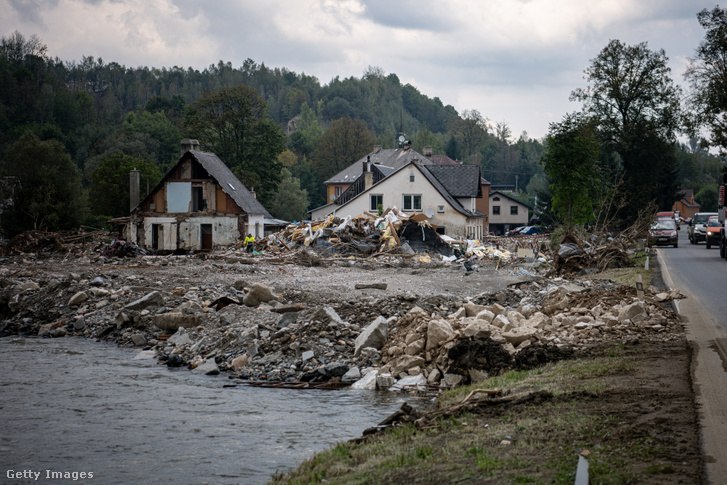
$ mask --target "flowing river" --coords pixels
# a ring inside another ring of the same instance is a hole
[[[319,451],[339,442],[360,436],[363,430],[376,424],[400,407],[406,396],[366,391],[292,390],[246,387],[222,388],[231,382],[226,376],[213,377],[193,374],[186,369],[169,369],[153,361],[133,360],[135,352],[109,344],[74,338],[48,339],[9,337],[0,341],[0,483],[195,484],[236,484],[265,483],[276,470],[287,471]]]

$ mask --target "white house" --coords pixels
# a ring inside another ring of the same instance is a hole
[[[378,149],[355,163],[326,182],[333,197],[333,202],[310,212],[315,220],[334,213],[339,217],[355,216],[367,211],[375,213],[379,208],[396,207],[406,212],[426,214],[439,233],[470,238],[481,238],[485,229],[487,215],[477,209],[483,197],[479,167],[472,165],[437,165],[429,159],[410,149]]]
[[[498,191],[494,191],[489,194],[489,208],[490,212],[489,216],[490,230],[496,234],[501,235],[516,227],[528,225],[528,211],[533,208],[517,200],[503,192]]]

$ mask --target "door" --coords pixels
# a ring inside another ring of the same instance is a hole
[[[204,251],[211,251],[213,243],[212,238],[212,224],[201,224],[200,230],[201,236],[201,249]]]
[[[164,239],[163,232],[163,225],[159,224],[152,224],[152,249],[159,250],[163,250]]]

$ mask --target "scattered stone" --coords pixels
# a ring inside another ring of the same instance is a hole
[[[163,304],[164,300],[160,292],[154,291],[139,299],[126,305],[123,309],[130,310],[141,310],[147,308],[151,306],[159,306]]]
[[[386,290],[387,288],[387,284],[385,283],[370,283],[366,284],[362,283],[358,283],[356,284],[355,285],[355,289],[375,289]]]
[[[380,350],[384,345],[388,337],[389,330],[388,321],[383,316],[379,316],[371,324],[367,326],[361,334],[356,338],[354,356],[360,355],[361,350],[368,347]]]
[[[186,315],[182,313],[172,312],[154,316],[154,325],[163,330],[175,330],[180,327],[189,328],[196,327],[200,322],[200,318],[195,315]]]
[[[83,291],[78,291],[80,292],[75,293],[70,299],[68,303],[69,306],[72,306],[79,305],[89,299],[89,297],[87,293]]]
[[[279,300],[280,296],[274,293],[271,287],[258,283],[252,285],[250,290],[243,298],[243,303],[248,306],[255,307],[262,303],[266,303],[272,300]]]
[[[198,374],[213,375],[218,375],[220,372],[218,365],[216,363],[214,358],[209,358],[202,363],[198,365],[191,371]]]

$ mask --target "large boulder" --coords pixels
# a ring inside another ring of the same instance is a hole
[[[401,372],[405,372],[412,368],[416,367],[420,367],[424,366],[426,362],[424,358],[420,356],[407,355],[403,355],[398,357],[395,361],[391,363],[392,373],[397,377]]]
[[[357,338],[355,342],[355,347],[354,356],[358,356],[363,348],[370,347],[374,348],[378,350],[382,349],[388,338],[389,328],[387,319],[382,316],[378,316],[371,324],[369,324]]]
[[[455,338],[455,333],[450,323],[445,320],[440,319],[436,319],[429,322],[427,330],[427,339],[426,350],[430,350],[438,347],[452,339]]]
[[[258,283],[254,283],[250,290],[243,298],[243,303],[247,306],[255,307],[261,304],[274,300],[280,301],[280,296],[274,293],[271,287]]]
[[[220,372],[219,368],[216,363],[214,358],[209,358],[203,362],[193,369],[194,374],[195,373],[209,375],[218,375]]]
[[[536,329],[531,328],[527,327],[521,327],[501,334],[503,338],[514,346],[516,346],[528,340],[530,340],[536,337],[537,333]]]
[[[637,317],[646,316],[646,307],[644,302],[638,301],[628,305],[624,306],[619,312],[618,318],[622,323],[626,323],[638,318]],[[643,319],[639,318],[637,319],[639,320]]]
[[[475,320],[464,328],[462,331],[462,335],[466,337],[481,338],[489,337],[491,334],[491,330],[490,326],[486,321],[482,320]]]

